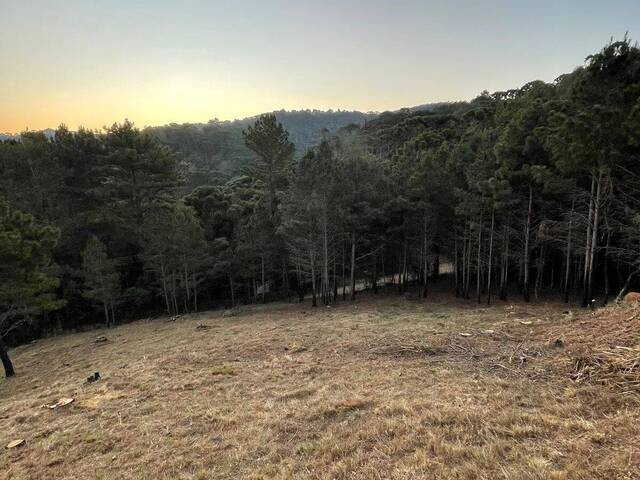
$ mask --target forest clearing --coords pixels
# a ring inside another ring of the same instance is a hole
[[[486,308],[437,293],[426,301],[389,295],[364,295],[360,301],[313,309],[309,305],[276,303],[242,308],[233,312],[212,311],[178,317],[149,319],[105,329],[41,339],[11,351],[18,377],[0,380],[0,478],[5,479],[363,479],[630,479],[640,477],[638,375],[632,359],[639,356],[640,310],[631,303],[596,310],[570,309],[560,303],[500,303]],[[57,408],[42,408],[66,397],[75,401]],[[18,438],[25,442],[12,450],[3,447]],[[85,378],[97,371],[101,378],[88,384]]]

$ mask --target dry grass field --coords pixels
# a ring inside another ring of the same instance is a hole
[[[486,307],[441,296],[423,302],[389,295],[315,310],[306,305],[275,304],[245,309],[230,317],[214,312],[182,317],[173,322],[160,318],[97,331],[44,339],[11,351],[18,377],[0,382],[0,479],[491,479],[640,479],[640,411],[633,368],[617,369],[615,361],[638,351],[640,327],[634,307],[612,307],[597,312],[568,310],[560,304],[502,304]],[[76,399],[72,404],[54,409],[41,407],[64,396]],[[4,445],[19,437],[26,441],[22,447],[5,450]],[[102,379],[90,384],[84,380],[96,370]],[[99,334],[108,337],[104,344],[93,341]]]

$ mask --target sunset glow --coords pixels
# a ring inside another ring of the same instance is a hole
[[[436,101],[471,99],[485,89],[492,91],[518,87],[533,77],[550,81],[610,39],[611,33],[621,36],[640,21],[640,5],[633,1],[617,1],[614,8],[604,2],[586,1],[557,2],[541,1],[532,7],[520,2],[429,1],[271,2],[254,1],[238,2],[106,2],[81,1],[51,2],[20,2],[0,0],[0,133],[65,125],[97,128],[128,118],[142,126],[179,122],[205,122],[211,118],[234,119],[277,109],[332,108],[380,111]],[[529,61],[544,56],[545,62]]]

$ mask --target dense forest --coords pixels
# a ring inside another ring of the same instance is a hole
[[[205,308],[296,297],[318,305],[355,298],[357,282],[366,282],[374,291],[391,280],[397,293],[427,296],[444,263],[451,267],[452,294],[482,303],[518,296],[527,301],[552,293],[586,307],[606,302],[633,286],[640,266],[640,49],[624,39],[587,58],[584,65],[550,83],[535,81],[515,90],[483,94],[471,101],[364,117],[348,112],[325,131],[295,130],[296,120],[267,114],[244,124],[173,125],[141,131],[128,121],[100,131],[57,129],[53,137],[31,132],[0,143],[0,336],[9,342],[52,331],[101,322],[107,324],[164,311],[170,316]],[[3,343],[0,350],[7,375],[13,373]]]

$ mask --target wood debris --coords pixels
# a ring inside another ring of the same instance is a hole
[[[23,439],[17,439],[8,443],[6,446],[7,449],[12,449],[17,448],[22,446],[27,442]]]
[[[40,408],[55,409],[68,405],[74,402],[75,398],[60,398],[56,403],[50,404],[43,404]]]
[[[640,347],[629,347],[617,346],[612,349],[599,351],[592,354],[575,359],[573,379],[579,381],[592,380],[616,387],[626,393],[640,394]]]

